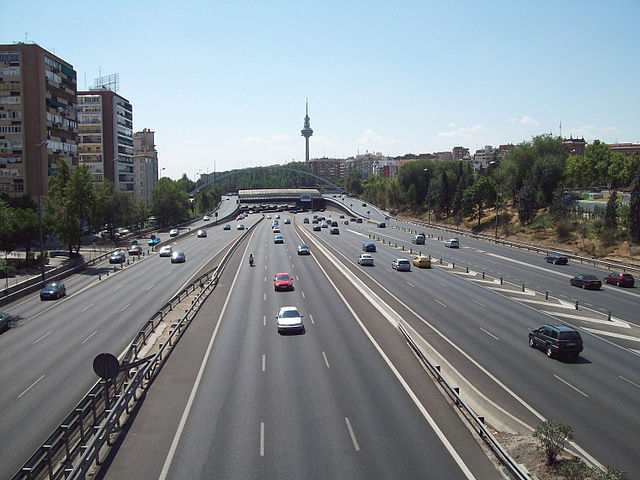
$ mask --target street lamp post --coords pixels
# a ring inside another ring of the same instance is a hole
[[[498,200],[499,202],[498,193],[499,192],[498,190],[497,183],[496,185],[496,202],[495,209],[496,207],[495,224],[495,237],[497,240],[498,236]]]
[[[37,175],[38,205],[38,217],[39,231],[40,253],[40,259],[42,282],[45,283],[45,265],[43,243],[42,218],[41,191],[41,151],[43,146],[47,145],[47,141],[44,141],[36,145],[36,162],[38,171]]]

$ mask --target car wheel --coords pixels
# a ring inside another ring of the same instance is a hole
[[[586,283],[583,283],[582,286],[583,289],[586,289]]]
[[[553,264],[556,265],[557,264],[557,260],[553,260]]]
[[[618,287],[622,286],[621,285],[620,281],[618,281],[617,284]]]
[[[529,337],[529,346],[532,348],[536,347],[535,346],[535,342],[533,338],[534,337]]]
[[[548,346],[546,350],[546,353],[549,358],[553,358],[553,351],[551,347],[552,346]]]

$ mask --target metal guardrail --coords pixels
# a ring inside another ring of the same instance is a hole
[[[55,431],[29,459],[12,480],[68,479],[85,478],[92,465],[100,465],[100,454],[105,446],[112,446],[112,436],[120,431],[122,417],[129,414],[143,391],[149,386],[209,294],[215,287],[226,265],[239,246],[262,219],[260,219],[237,239],[217,267],[203,274],[172,298],[147,321],[136,336],[125,354],[121,363],[125,367],[114,381],[100,380],[78,404]],[[200,292],[157,353],[141,368],[125,368],[137,360],[141,349],[147,342],[167,313],[199,287]]]
[[[518,480],[532,480],[527,472],[523,470],[522,466],[515,461],[485,426],[482,418],[476,415],[473,411],[461,398],[456,388],[452,387],[441,374],[439,368],[431,363],[401,323],[398,327],[400,331],[426,368],[444,388],[445,393],[454,401],[456,406],[463,416],[474,430],[494,453],[498,458]]]
[[[399,221],[410,224],[418,225],[424,228],[429,228],[439,230],[453,234],[457,236],[462,235],[472,238],[504,245],[509,247],[527,250],[545,254],[551,251],[555,251],[565,254],[568,258],[581,262],[579,263],[593,264],[593,266],[602,266],[626,272],[634,272],[640,274],[640,266],[619,264],[614,262],[607,261],[589,258],[571,254],[558,249],[545,248],[537,246],[502,239],[487,235],[477,234],[467,230],[460,230],[453,228],[407,219],[399,219]]]

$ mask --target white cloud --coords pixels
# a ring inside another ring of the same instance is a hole
[[[539,122],[533,118],[525,115],[525,116],[522,117],[520,121],[522,124],[529,125],[535,125],[533,126],[539,125]]]
[[[509,119],[508,117],[507,122],[512,123],[518,122],[517,121],[517,119],[512,117],[510,118]]]
[[[290,140],[290,136],[285,134],[280,134],[276,135],[273,135],[272,138],[275,141],[288,141]]]
[[[452,128],[456,126],[456,124],[454,123],[449,123],[448,126],[450,128]]]
[[[380,146],[397,144],[397,140],[393,139],[388,139],[378,134],[371,129],[366,129],[363,133],[363,135],[356,140],[356,144],[361,145],[373,146],[375,145]]]
[[[445,138],[463,138],[479,132],[485,130],[485,126],[479,124],[469,128],[462,128],[446,132],[439,132],[436,137]]]

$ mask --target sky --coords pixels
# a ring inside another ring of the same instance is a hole
[[[0,1],[0,43],[33,42],[73,65],[80,91],[90,87],[98,76],[119,73],[119,93],[133,104],[134,130],[153,130],[163,176],[196,178],[200,173],[304,161],[303,122],[307,97],[313,135],[310,140],[310,157],[344,158],[369,151],[391,156],[451,150],[455,146],[468,147],[472,153],[486,145],[516,144],[546,133],[608,142],[640,142],[640,37],[637,33],[640,1],[401,1],[171,1]]]

